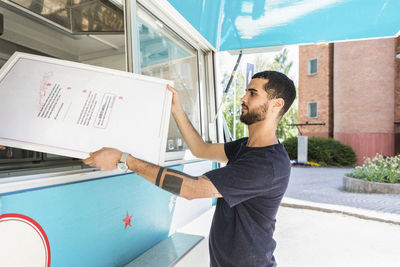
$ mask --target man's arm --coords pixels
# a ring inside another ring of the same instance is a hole
[[[129,169],[146,179],[146,180],[167,191],[176,195],[178,195],[187,199],[221,197],[221,195],[210,180],[205,176],[194,177],[178,171],[158,166],[148,162],[141,160],[129,155],[126,162]],[[118,150],[110,148],[104,148],[96,152],[91,153],[89,158],[83,160],[84,163],[94,167],[98,167],[102,170],[111,170],[115,169],[121,157],[122,152]]]
[[[227,162],[228,160],[224,150],[224,144],[209,144],[205,143],[201,137],[195,129],[189,120],[183,109],[181,104],[180,104],[178,92],[175,89],[168,85],[168,89],[173,93],[172,107],[171,110],[172,114],[185,141],[189,147],[191,151],[196,157],[215,161],[222,162]]]

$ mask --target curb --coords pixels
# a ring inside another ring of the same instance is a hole
[[[400,194],[400,184],[385,183],[365,181],[360,179],[354,178],[344,175],[343,178],[343,184],[344,190],[348,192],[363,193],[368,193],[389,194]]]
[[[330,213],[339,213],[345,215],[356,217],[362,219],[375,221],[393,224],[400,225],[400,214],[387,213],[351,207],[331,204],[319,203],[301,200],[291,198],[287,197],[283,197],[281,204],[282,207],[285,207],[301,209],[305,209],[323,212]]]

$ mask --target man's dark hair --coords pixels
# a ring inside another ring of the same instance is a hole
[[[296,92],[294,84],[292,80],[288,78],[285,74],[275,71],[264,71],[256,73],[252,77],[252,79],[257,78],[268,79],[268,81],[265,85],[264,89],[268,94],[270,99],[281,98],[284,100],[284,105],[280,112],[281,117],[286,113],[292,104],[296,97]]]

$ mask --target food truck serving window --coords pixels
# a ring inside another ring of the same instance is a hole
[[[103,27],[97,28],[101,33],[92,30],[85,32],[68,28],[57,20],[49,22],[52,17],[32,16],[32,11],[23,5],[14,6],[10,9],[0,6],[0,13],[4,15],[4,33],[0,38],[0,68],[15,51],[48,56],[93,65],[126,71],[126,66],[125,33],[120,28],[109,31],[110,27]],[[203,87],[205,82],[199,78],[199,72],[205,72],[204,66],[199,65],[199,58],[204,57],[202,49],[185,40],[188,36],[179,35],[159,19],[138,3],[136,10],[136,24],[139,43],[132,46],[139,54],[139,60],[140,74],[167,79],[173,81],[175,89],[179,90],[181,102],[185,111],[193,125],[200,134],[202,133],[200,100],[205,97],[199,93],[200,81]],[[77,159],[8,147],[0,152],[0,178],[43,173],[77,171],[83,169],[89,171],[93,170]],[[166,161],[187,159],[188,149],[171,115],[166,146]],[[86,18],[78,16],[71,19],[76,22],[89,23]],[[122,5],[117,5],[111,9],[122,13]],[[45,38],[32,40],[31,36],[45,36]],[[19,38],[12,38],[18,34]]]
[[[141,74],[167,79],[173,81],[175,89],[179,91],[180,100],[187,115],[195,128],[200,132],[200,121],[198,61],[197,50],[186,42],[164,24],[143,8],[139,6],[137,10],[137,24],[139,36],[140,48],[140,66]],[[172,116],[171,117],[166,150],[167,152],[167,159],[173,160],[182,158],[187,147]]]

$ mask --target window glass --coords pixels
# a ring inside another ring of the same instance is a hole
[[[140,64],[141,74],[171,80],[174,82],[174,88],[179,92],[180,100],[187,115],[195,128],[200,132],[199,84],[197,50],[188,44],[165,25],[142,8],[138,7],[138,13],[137,15],[140,46]],[[182,158],[183,154],[182,151],[186,150],[186,145],[172,116],[171,116],[166,150],[169,152],[176,152],[177,158]],[[167,156],[167,160],[172,158]]]
[[[318,73],[317,72],[317,59],[312,59],[310,60],[309,61],[309,75],[314,74]]]
[[[40,160],[41,158],[40,153],[32,151],[25,150],[8,147],[4,150],[0,150],[0,169],[2,168],[1,163],[19,162],[28,161]]]
[[[315,102],[311,103],[308,103],[308,117],[311,118],[316,118],[317,116],[317,103]]]

